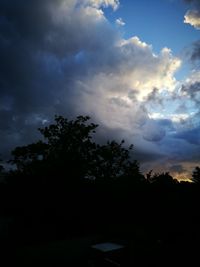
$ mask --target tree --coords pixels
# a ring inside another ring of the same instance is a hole
[[[5,169],[4,164],[6,162],[2,162],[4,161],[0,159],[0,183],[4,183],[8,173],[9,172]]]
[[[194,170],[192,176],[192,181],[197,184],[200,184],[200,167],[197,166]]]
[[[43,135],[44,141],[39,140],[38,142],[21,147],[18,147],[12,151],[12,158],[11,163],[15,164],[17,168],[17,172],[27,177],[29,176],[36,177],[42,176],[45,182],[50,183],[50,177],[54,177],[60,182],[65,183],[70,181],[76,183],[84,178],[88,178],[91,180],[115,180],[120,178],[127,179],[131,177],[132,181],[137,176],[141,178],[142,176],[139,170],[139,164],[135,161],[131,159],[131,151],[133,147],[132,145],[127,149],[123,147],[124,141],[118,143],[115,141],[108,142],[104,145],[97,144],[92,141],[92,136],[95,132],[98,125],[88,122],[90,118],[88,117],[79,116],[74,120],[69,120],[60,116],[55,116],[55,123],[43,128],[39,128],[40,133]],[[67,175],[69,179],[65,179]],[[52,180],[55,184],[55,179]]]
[[[157,185],[162,186],[170,186],[174,185],[178,183],[178,181],[171,176],[169,172],[157,173],[155,173],[152,177],[152,171],[151,171],[147,174],[148,180],[148,181]]]
[[[3,165],[0,164],[0,175],[4,170],[4,169]],[[2,162],[1,158],[0,161],[1,162]]]
[[[19,173],[30,176],[39,176],[48,177],[49,181],[51,177],[58,178],[69,176],[72,178],[82,178],[85,176],[93,151],[97,146],[91,141],[92,135],[95,131],[97,125],[92,123],[88,124],[89,117],[80,116],[73,120],[69,121],[61,116],[55,116],[55,123],[43,128],[38,128],[43,137],[44,141],[39,141],[35,143],[20,147],[15,148],[12,152],[12,157],[11,163],[16,165],[18,174]]]
[[[132,160],[132,154],[133,144],[128,148],[124,148],[124,141],[118,143],[115,141],[110,141],[103,145],[93,142],[92,137],[95,132],[98,125],[93,123],[89,123],[89,117],[80,116],[73,120],[69,120],[60,116],[55,116],[55,123],[43,128],[38,128],[43,137],[43,141],[39,140],[38,142],[24,146],[15,148],[12,152],[12,158],[11,163],[16,165],[17,169],[14,173],[13,177],[20,177],[22,185],[28,184],[30,188],[34,183],[35,187],[42,186],[49,186],[55,190],[64,190],[67,186],[72,185],[77,186],[86,180],[100,182],[106,184],[118,180],[120,184],[126,184],[126,187],[132,187],[136,181],[139,182],[145,178],[140,172],[138,161]]]
[[[13,159],[8,162],[16,165],[18,171],[21,172],[27,172],[30,167],[30,165],[33,170],[33,165],[40,162],[40,161],[45,159],[47,152],[48,148],[48,144],[45,143],[41,141],[39,141],[37,142],[32,144],[26,145],[28,146],[17,147],[11,152]]]
[[[131,178],[134,182],[138,177],[138,176],[142,177],[141,173],[140,175],[139,165],[137,161],[131,159],[131,153],[133,148],[133,144],[127,148],[123,147],[124,141],[123,139],[120,144],[113,140],[104,145],[97,145],[95,151],[93,164],[90,170],[90,177],[95,179],[98,181],[105,181],[103,182],[109,181],[113,182],[114,181],[123,179],[124,183],[128,182],[128,178]]]

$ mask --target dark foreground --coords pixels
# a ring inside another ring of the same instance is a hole
[[[1,266],[72,266],[76,267],[81,266],[162,266],[199,266],[200,261],[199,258],[199,234],[195,226],[192,228],[184,228],[180,227],[174,228],[174,231],[170,231],[166,228],[162,233],[162,237],[160,240],[161,234],[155,226],[147,223],[146,226],[132,225],[113,225],[112,229],[108,227],[105,233],[99,232],[98,234],[77,236],[64,236],[64,240],[60,236],[52,238],[44,238],[39,241],[39,235],[31,236],[31,229],[28,229],[26,238],[20,239],[19,237],[21,229],[19,228],[18,234],[15,233],[15,238],[10,237],[9,239],[1,238]],[[125,257],[120,258],[120,252],[116,258],[119,265],[109,262],[103,260],[103,257],[96,258],[91,246],[103,242],[114,242],[123,245],[125,249]],[[50,237],[55,229],[52,228],[52,232],[48,229]]]
[[[127,149],[123,142],[109,141],[104,144],[95,143],[93,139],[97,125],[88,122],[89,118],[80,116],[71,121],[60,116],[55,116],[55,123],[39,130],[43,137],[38,142],[13,149],[11,162],[16,168],[6,173],[0,164],[0,177],[4,177],[4,182],[0,183],[0,238],[1,266],[62,266],[97,266],[112,266],[114,262],[102,260],[102,255],[95,256],[90,246],[100,242],[113,242],[124,246],[125,250],[120,257],[117,251],[117,266],[196,266],[200,266],[199,254],[200,244],[200,168],[196,167],[192,175],[192,183],[184,182],[180,183],[168,173],[155,174],[151,171],[145,175],[141,173],[139,163],[133,159],[132,145]]]
[[[5,211],[1,218],[1,266],[80,266],[118,266],[103,262],[100,257],[96,261],[90,246],[102,242],[115,242],[122,245],[126,248],[126,256],[119,260],[121,266],[180,266],[184,265],[191,266],[200,266],[199,256],[200,246],[200,230],[199,207],[200,199],[199,188],[193,185],[178,184],[172,187],[148,185],[134,189],[121,188],[89,187],[74,190],[61,195],[56,201],[54,197],[49,198],[50,207],[44,207],[47,203],[44,198],[37,196],[31,198],[27,195],[20,200],[20,195],[10,204],[8,200]]]

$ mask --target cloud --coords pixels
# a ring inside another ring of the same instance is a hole
[[[181,90],[182,94],[189,98],[195,105],[197,111],[198,109],[199,111],[200,95],[200,72],[198,71],[194,71],[190,77],[188,77],[186,81],[182,86]]]
[[[197,61],[195,60],[199,61],[200,59],[200,40],[197,41],[192,44],[192,49],[191,60],[193,61]]]
[[[197,7],[200,6],[199,0],[184,0],[185,3],[192,4]]]
[[[148,141],[155,142],[161,141],[164,137],[165,136],[165,132],[164,128],[159,125],[159,124],[152,120],[153,121],[149,121],[144,125],[143,130],[143,138]]]
[[[106,8],[110,6],[114,9],[112,10],[117,10],[117,8],[118,8],[120,4],[119,0],[80,0],[78,1],[82,6],[83,4],[88,5],[96,8],[100,8],[102,7]]]
[[[186,2],[184,3],[191,4],[189,5],[193,8],[189,10],[188,10],[185,15],[184,18],[184,23],[188,23],[189,24],[195,28],[199,30],[200,28],[200,4],[199,0],[183,0]]]
[[[187,84],[182,86],[182,92],[187,94],[187,96],[189,96],[192,100],[198,104],[200,103],[200,82],[193,82],[195,83]]]
[[[162,106],[163,104],[163,99],[160,94],[159,91],[159,89],[157,88],[153,88],[153,90],[147,95],[146,100],[147,104],[151,104],[151,102],[154,106],[156,104]]]
[[[199,10],[191,10],[187,11],[187,12],[184,17],[184,23],[189,24],[199,30],[200,28],[200,14]]]
[[[118,26],[124,26],[125,24],[125,23],[122,18],[117,18],[119,19],[115,19],[117,20],[115,21]]]
[[[198,127],[193,129],[189,129],[185,131],[178,133],[175,134],[176,139],[177,138],[186,140],[188,143],[196,145],[200,145],[200,126]]]
[[[193,166],[187,164],[187,168],[185,165],[185,164],[181,162],[180,164],[174,165],[172,164],[169,168],[170,174],[172,174],[172,176],[180,181],[191,181],[191,174],[194,168]]]
[[[170,172],[173,172],[182,173],[186,171],[181,164],[176,164],[178,165],[172,165],[170,168]]]
[[[199,70],[200,64],[200,40],[198,40],[194,42],[188,46],[185,50],[185,55],[187,60],[189,60],[189,63],[192,64],[192,67],[197,70],[198,68]]]
[[[181,60],[173,55],[169,48],[163,48],[158,55],[154,53],[151,45],[146,43],[136,36],[126,39],[122,35],[118,28],[110,24],[103,11],[107,6],[117,10],[120,1],[104,0],[100,1],[90,0],[81,1],[75,0],[47,0],[39,1],[7,0],[0,2],[0,55],[1,59],[0,72],[0,128],[1,138],[0,150],[4,155],[15,146],[32,142],[40,137],[36,129],[50,122],[55,114],[60,114],[71,118],[77,115],[90,115],[92,119],[101,125],[99,131],[98,140],[108,139],[127,139],[127,144],[131,143],[135,144],[135,155],[144,165],[144,169],[149,167],[149,163],[162,166],[164,161],[172,161],[191,160],[184,155],[192,154],[195,158],[196,152],[199,148],[197,144],[190,144],[187,139],[174,134],[181,123],[181,119],[189,120],[193,115],[186,118],[183,112],[187,113],[188,105],[194,104],[197,113],[197,106],[188,90],[183,89],[199,81],[197,76],[190,77],[190,81],[185,82],[178,94],[177,87],[181,88],[175,77],[175,73],[181,65]],[[183,104],[187,107],[181,113],[176,112]],[[193,89],[195,98],[198,92]]]

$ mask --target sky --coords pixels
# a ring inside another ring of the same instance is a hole
[[[127,145],[134,144],[133,156],[140,162],[142,171],[147,172],[152,169],[156,172],[161,171],[170,171],[177,179],[186,179],[190,177],[193,169],[200,164],[200,31],[200,0],[83,0],[0,0],[0,132],[1,136],[0,149],[0,157],[6,160],[10,157],[10,152],[14,147],[27,144],[41,138],[36,128],[50,124],[56,114],[74,118],[78,115],[89,115],[95,123],[99,124],[97,140],[100,142],[113,139],[118,141],[125,139]]]

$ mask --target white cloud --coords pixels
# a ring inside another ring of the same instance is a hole
[[[184,17],[184,23],[189,24],[199,30],[200,28],[200,11],[196,10],[191,10],[187,11],[187,12]]]
[[[185,82],[186,84],[190,84],[198,82],[200,82],[200,71],[196,70],[194,71],[192,71],[191,75],[186,78]]]
[[[147,110],[144,109],[142,104],[143,98],[153,91],[155,87],[160,91],[164,90],[173,91],[176,86],[176,80],[174,76],[175,71],[179,68],[181,63],[180,59],[173,56],[171,50],[164,47],[158,55],[154,54],[152,46],[142,41],[136,36],[129,39],[123,39],[118,32],[112,29],[109,24],[100,8],[102,1],[87,1],[87,5],[81,5],[80,9],[72,9],[67,17],[67,22],[65,18],[61,20],[64,30],[64,36],[69,47],[73,49],[77,47],[77,53],[75,56],[75,62],[72,60],[69,66],[73,71],[70,85],[71,90],[69,95],[68,83],[62,90],[62,104],[68,103],[70,94],[70,100],[73,104],[73,108],[77,113],[90,114],[95,117],[104,125],[111,128],[117,128],[126,129],[127,133],[134,135],[141,135],[143,130],[141,128],[149,119]],[[80,36],[76,34],[79,25]],[[64,65],[67,76],[69,70]],[[60,46],[60,41],[56,44]],[[152,130],[152,135],[156,132]],[[71,55],[75,54],[72,50]],[[71,38],[68,38],[70,32]],[[156,139],[152,136],[151,139]]]
[[[113,10],[115,10],[119,7],[120,3],[119,0],[79,0],[78,2],[82,4],[88,5],[96,8],[106,7],[110,7],[109,6],[113,8]]]
[[[118,26],[124,26],[125,24],[125,23],[122,18],[117,18],[119,19],[115,19],[117,20],[115,21]]]

